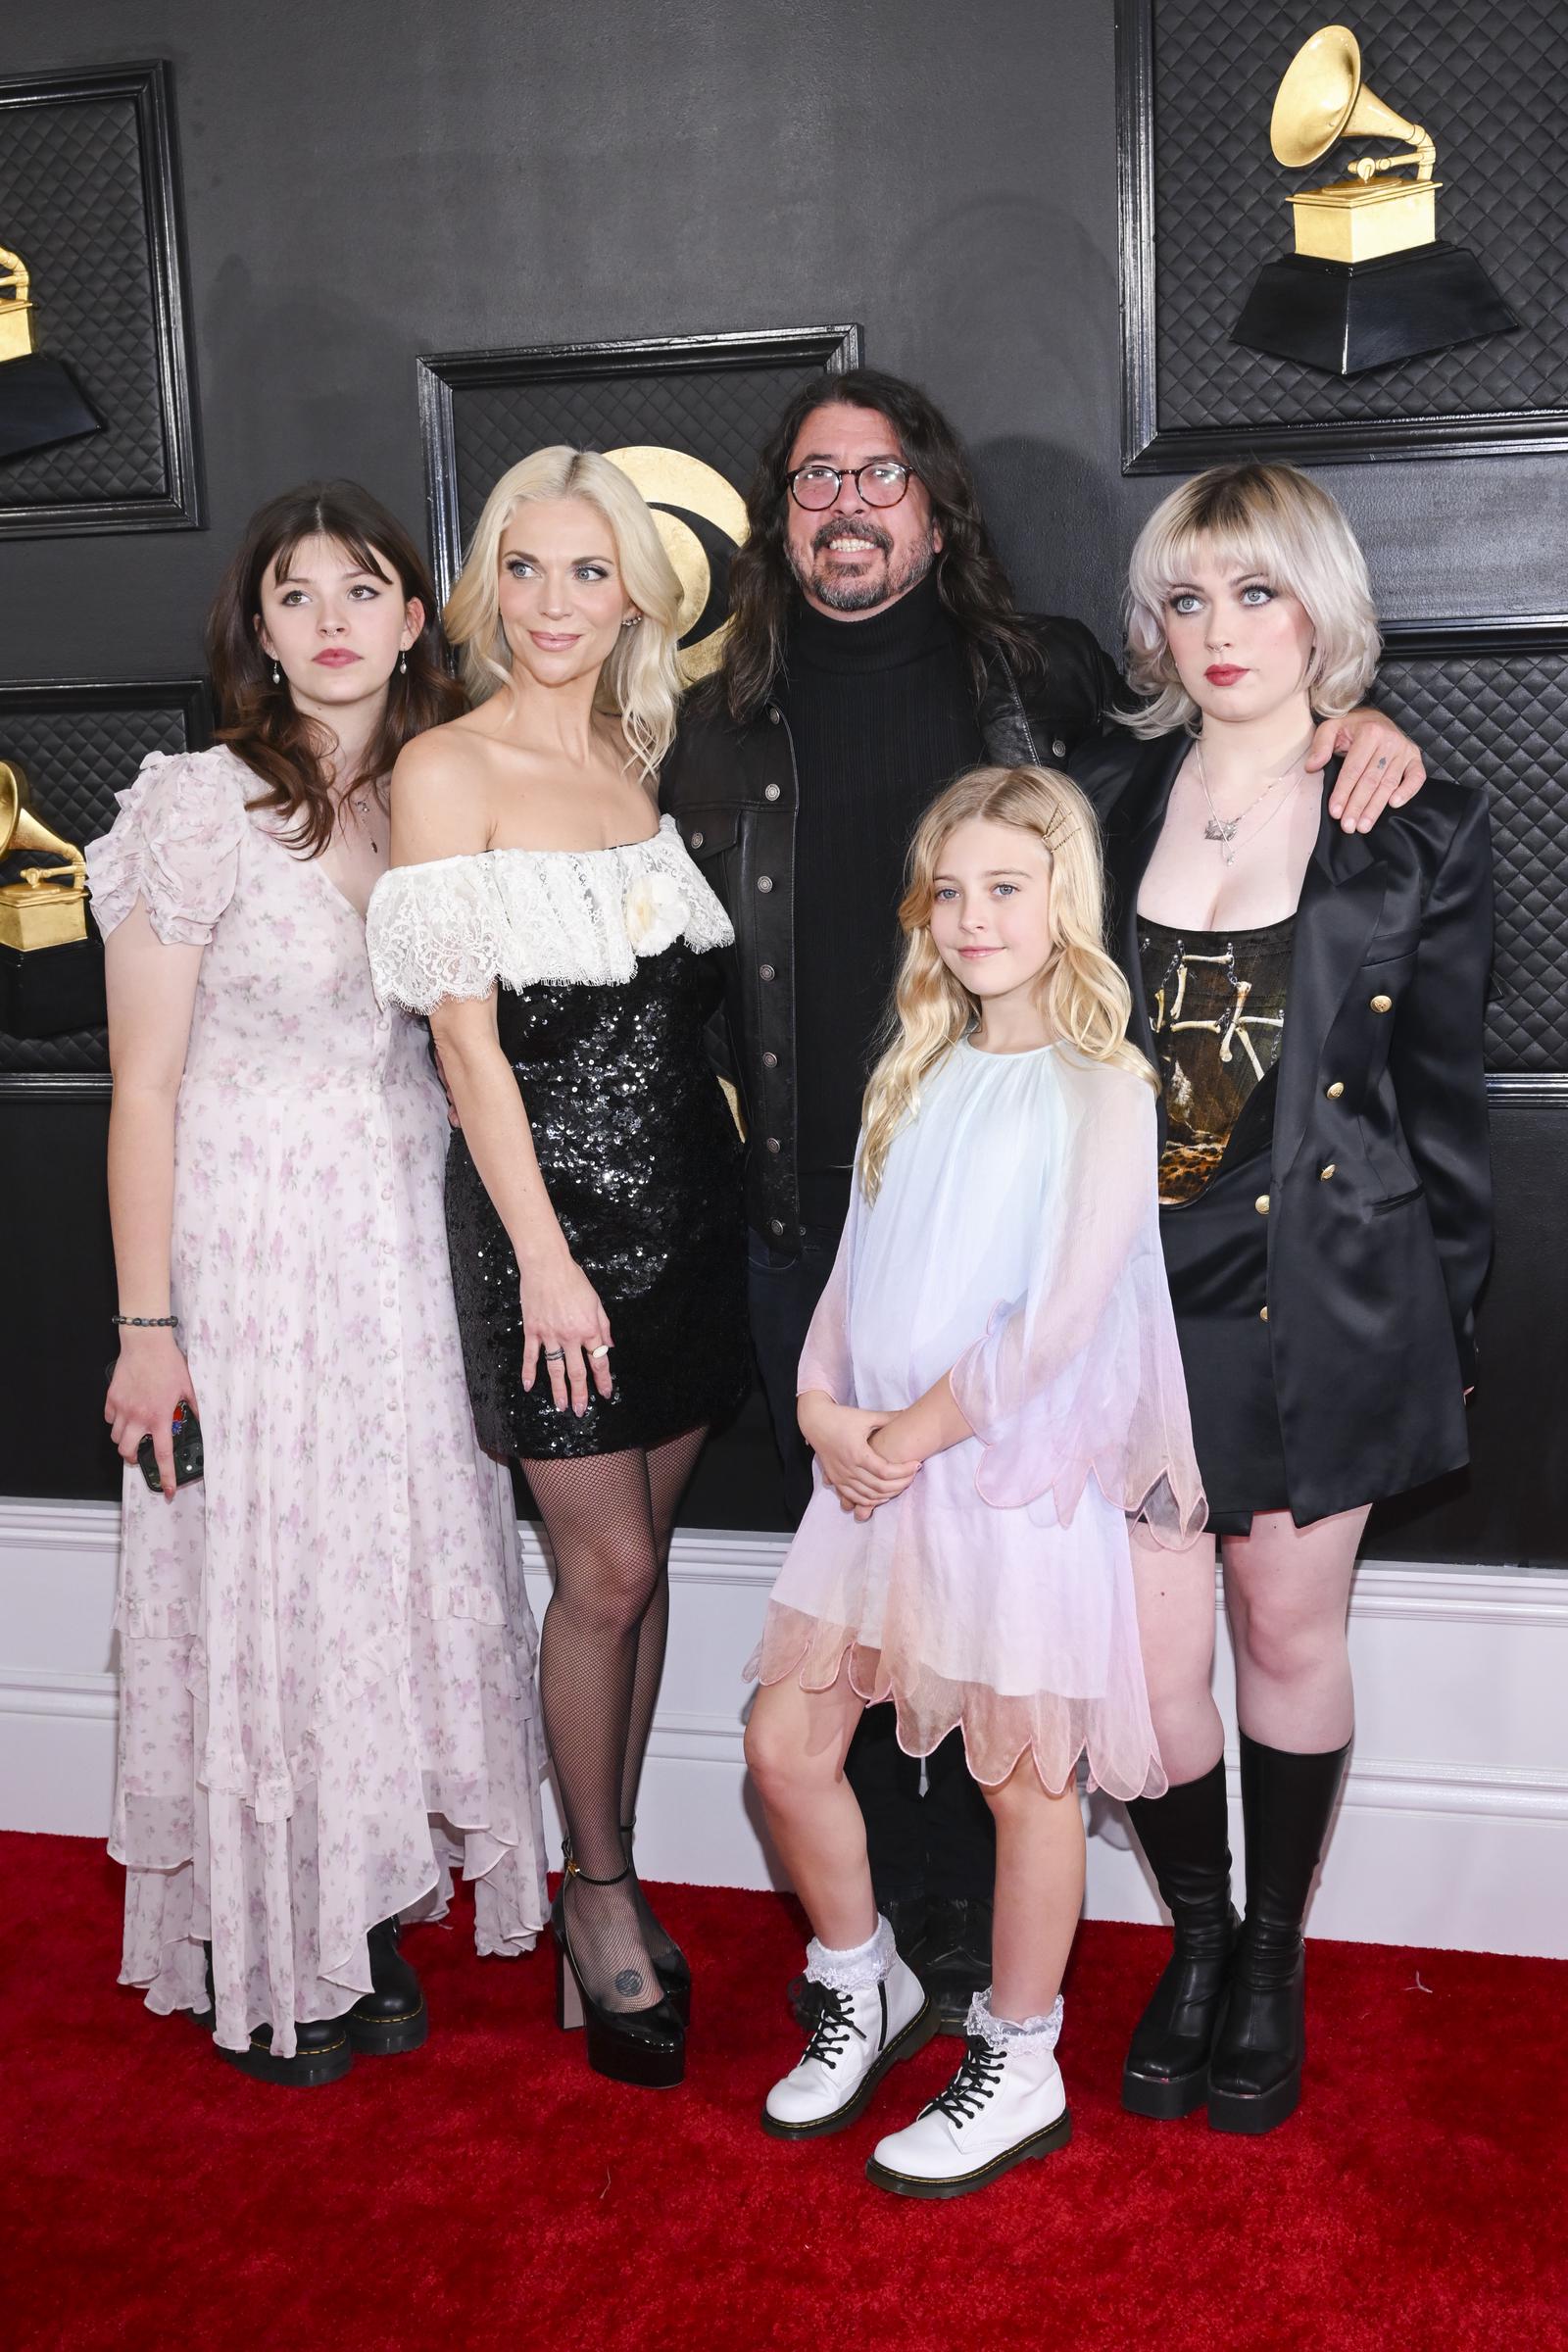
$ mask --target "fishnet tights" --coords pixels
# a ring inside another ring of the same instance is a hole
[[[621,1826],[630,1822],[662,1669],[668,1615],[667,1556],[675,1512],[707,1433],[700,1427],[658,1447],[564,1460],[524,1460],[523,1467],[546,1531],[555,1570],[554,1592],[540,1630],[540,1684],[543,1719],[556,1787],[572,1853],[588,1879],[614,1879],[628,1864]],[[608,2009],[634,2010],[653,2005],[662,1994],[652,1961],[672,1949],[631,1876],[614,1886],[595,1886],[574,1876],[567,1882],[564,1908],[572,1954],[587,1988]]]

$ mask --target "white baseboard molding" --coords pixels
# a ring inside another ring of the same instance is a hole
[[[1568,1957],[1568,1577],[1552,1572],[1367,1562],[1358,1570],[1349,1625],[1357,1681],[1358,1738],[1309,1923],[1313,1934],[1343,1938]],[[119,1516],[113,1505],[0,1499],[0,1827],[103,1838],[110,1818],[118,1701],[110,1640]],[[640,1799],[639,1858],[648,1877],[760,1888],[781,1883],[743,1769],[744,1663],[754,1642],[785,1540],[766,1534],[683,1530],[673,1546],[671,1644]],[[1154,1921],[1160,1911],[1119,1807],[1098,1797],[1086,1800],[1090,1832],[1089,1916]],[[532,1529],[523,1527],[524,1562],[536,1615],[549,1597],[548,1567]],[[1215,1689],[1235,1740],[1229,1646],[1221,1613]],[[1242,1851],[1232,1754],[1233,1844]]]

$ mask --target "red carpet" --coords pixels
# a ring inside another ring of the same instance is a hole
[[[8,2149],[0,2213],[0,2328],[10,2350],[231,2346],[292,2352],[371,2352],[411,2345],[608,2352],[858,2352],[1040,2346],[1043,2352],[1559,2352],[1568,2345],[1568,2264],[1565,2260],[1568,1964],[1319,1943],[1311,1951],[1309,2072],[1304,2108],[1274,2136],[1254,2143],[1124,2117],[1115,2099],[1121,2050],[1160,1948],[1153,1930],[1091,1925],[1076,1956],[1062,2053],[1076,2125],[1070,2148],[949,2207],[886,2199],[860,2174],[874,2138],[941,2085],[958,2045],[942,2039],[898,2073],[858,2129],[817,2146],[780,2147],[756,2127],[761,2091],[796,2049],[782,1994],[801,1958],[793,1909],[775,1897],[671,1886],[661,1908],[695,1961],[698,2018],[687,2083],[672,2093],[627,2091],[587,2072],[580,2038],[555,2032],[548,1958],[478,1963],[464,1928],[414,1931],[406,1947],[424,1976],[433,2025],[423,2053],[359,2065],[345,2082],[314,2093],[281,2093],[236,2076],[184,2018],[156,2020],[115,1983],[121,1876],[88,1841],[0,1837],[6,1890],[0,1958]]]

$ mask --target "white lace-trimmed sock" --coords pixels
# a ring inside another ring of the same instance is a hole
[[[897,1955],[893,1932],[887,1917],[879,1914],[875,1934],[860,1946],[839,1949],[826,1946],[813,1936],[808,1943],[806,1975],[808,1981],[833,1990],[851,1992],[868,1989],[885,1980]]]
[[[991,1994],[989,1986],[986,1991],[973,1994],[964,2025],[964,2034],[981,2037],[993,2051],[1004,2053],[1009,2049],[1025,2049],[1047,2053],[1054,2051],[1062,2025],[1063,2001],[1059,1993],[1049,2014],[1015,2022],[997,2017],[991,2009]]]

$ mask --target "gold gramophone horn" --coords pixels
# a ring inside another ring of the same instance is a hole
[[[68,860],[67,866],[24,866],[20,881],[0,886],[0,945],[25,951],[86,939],[85,861],[79,850],[48,829],[23,803],[23,780],[17,767],[0,760],[0,860],[19,852],[48,853]]]
[[[1413,150],[1409,155],[1364,162],[1351,168],[1364,179],[1400,162],[1417,162],[1420,179],[1431,178],[1436,149],[1423,127],[1397,114],[1363,83],[1358,39],[1348,27],[1333,24],[1316,32],[1297,53],[1278,89],[1271,121],[1271,142],[1275,158],[1286,167],[1304,168],[1343,137],[1355,136],[1405,138]]]

